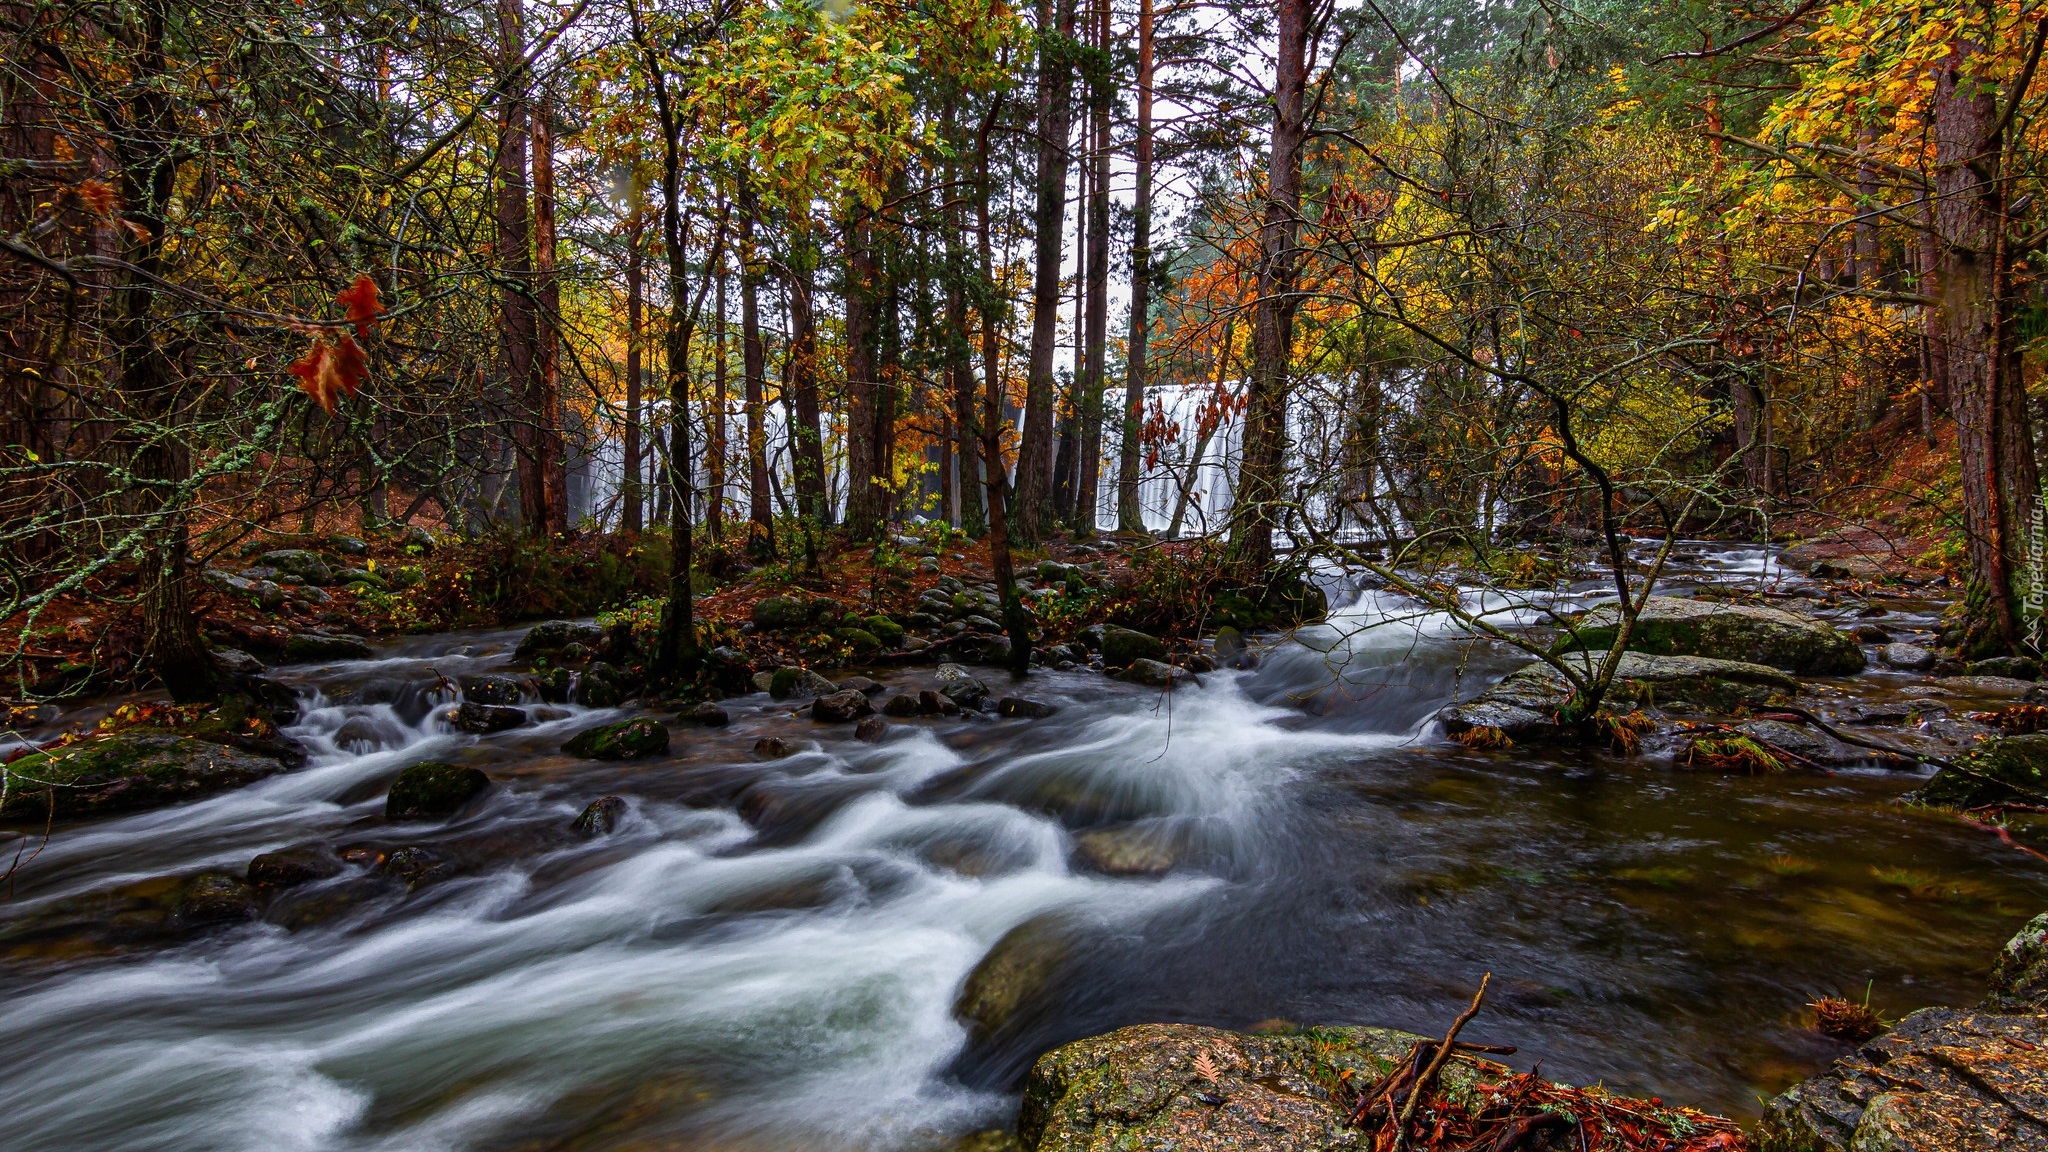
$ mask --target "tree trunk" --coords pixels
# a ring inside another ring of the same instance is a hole
[[[793,267],[787,284],[791,325],[789,364],[786,376],[792,409],[791,442],[799,516],[807,522],[809,536],[832,523],[833,511],[826,476],[817,370],[817,332],[813,279],[815,252],[804,237],[792,237]]]
[[[860,542],[879,539],[889,497],[879,435],[880,411],[878,297],[881,279],[874,249],[873,226],[864,207],[855,204],[846,225],[846,262],[844,297],[847,492],[845,521],[850,539]]]
[[[1946,347],[1951,406],[1957,425],[1965,525],[1970,566],[1971,654],[2018,650],[2024,639],[2024,550],[2034,508],[2037,480],[2023,386],[2010,331],[2006,242],[1996,90],[1981,74],[1985,47],[1966,34],[1958,36],[1937,72],[1934,102],[1936,225],[1942,248],[1936,295],[1940,334]]]
[[[754,226],[750,197],[742,197],[740,266],[741,274],[741,332],[749,478],[749,553],[758,561],[769,561],[775,557],[774,518],[767,452],[765,393],[765,355],[760,328],[758,298],[761,277],[753,246]]]
[[[1149,326],[1150,248],[1152,177],[1153,52],[1153,0],[1140,0],[1134,219],[1131,264],[1131,313],[1119,459],[1118,490],[1118,527],[1121,532],[1140,533],[1145,531],[1141,501],[1141,442],[1144,414]]]
[[[728,403],[727,278],[725,265],[722,260],[715,270],[715,355],[713,377],[713,413],[707,455],[709,490],[707,497],[707,532],[715,545],[723,542],[728,448]]]
[[[1233,545],[1240,562],[1252,573],[1265,572],[1273,561],[1273,534],[1285,456],[1289,358],[1295,309],[1294,280],[1300,199],[1301,152],[1305,133],[1304,114],[1305,63],[1309,0],[1278,0],[1276,78],[1273,124],[1254,321],[1254,365],[1247,386],[1246,421],[1239,479],[1233,507]]]
[[[1085,275],[1089,286],[1085,333],[1086,369],[1076,414],[1079,422],[1077,483],[1072,518],[1073,533],[1085,537],[1095,533],[1098,514],[1106,358],[1110,230],[1109,201],[1111,103],[1114,97],[1112,76],[1102,62],[1109,49],[1110,0],[1096,0],[1093,42],[1100,54],[1090,76],[1093,170],[1088,204],[1090,241]]]
[[[551,105],[544,97],[532,119],[533,209],[534,222],[536,319],[534,387],[528,406],[534,420],[535,467],[541,482],[541,515],[529,521],[530,530],[544,537],[565,533],[568,525],[566,456],[562,430],[559,381],[560,319],[560,291],[556,271],[557,231]]]
[[[1054,371],[1060,292],[1072,72],[1068,49],[1073,33],[1075,0],[1058,0],[1055,17],[1055,0],[1038,0],[1036,16],[1042,42],[1037,79],[1037,144],[1034,221],[1035,260],[1033,286],[1033,317],[1023,432],[1018,452],[1015,515],[1010,527],[1019,543],[1031,543],[1049,531],[1053,521],[1054,451],[1053,437],[1058,401]]]
[[[528,202],[528,150],[529,128],[524,75],[511,79],[524,63],[522,0],[499,0],[500,66],[509,83],[501,106],[495,206],[496,255],[501,281],[500,363],[503,373],[503,395],[508,399],[507,431],[513,446],[520,516],[531,531],[544,531],[546,500],[540,464],[539,415],[533,410],[536,331]]]
[[[644,285],[644,214],[635,191],[636,200],[629,214],[627,239],[629,247],[626,274],[627,296],[627,329],[624,450],[622,491],[622,528],[629,532],[640,532],[643,526],[641,418],[642,401],[642,316]]]

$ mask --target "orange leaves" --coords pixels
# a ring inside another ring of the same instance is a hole
[[[352,335],[307,325],[312,342],[303,355],[286,368],[297,380],[298,386],[332,417],[339,399],[356,395],[367,376],[367,357]],[[349,287],[336,295],[335,302],[343,307],[358,336],[366,340],[377,316],[384,311],[376,284],[368,274],[359,274]]]
[[[113,188],[101,181],[89,178],[77,184],[71,191],[85,208],[100,219],[111,221],[118,215],[119,207],[117,194]]]
[[[344,395],[354,397],[367,373],[366,358],[352,337],[345,332],[333,337],[323,334],[315,336],[313,343],[302,357],[288,366],[288,371],[298,379],[299,385],[330,417],[335,412],[337,397]]]
[[[383,310],[376,284],[370,275],[364,273],[358,275],[350,287],[337,295],[335,302],[344,306],[349,320],[355,325],[358,338],[368,339],[370,325]]]

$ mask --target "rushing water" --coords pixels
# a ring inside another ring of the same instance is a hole
[[[1217,673],[1167,696],[1082,672],[1037,674],[1023,691],[1061,706],[1048,720],[905,720],[872,746],[759,695],[727,702],[735,722],[722,731],[679,727],[671,756],[616,765],[571,761],[556,750],[575,730],[627,713],[560,708],[541,724],[480,739],[448,730],[431,679],[506,666],[516,631],[404,641],[377,661],[281,671],[306,697],[294,734],[313,754],[306,769],[190,806],[65,828],[20,872],[0,923],[0,1116],[8,1149],[925,1149],[1012,1119],[1020,1074],[1048,1046],[1131,1022],[1371,1022],[1438,1031],[1488,970],[1496,990],[1469,1036],[1521,1046],[1524,1067],[1741,1113],[1841,1051],[1801,1027],[1804,1001],[1865,991],[1886,1011],[1977,998],[1993,947],[2048,898],[2048,872],[1986,834],[1890,804],[1915,778],[1881,772],[1727,778],[1590,752],[1469,752],[1433,737],[1429,716],[1455,693],[1471,695],[1512,663],[1372,593],[1249,673]],[[275,898],[262,921],[177,936],[140,911],[168,877],[242,868],[258,852],[311,842],[375,850],[424,846],[439,867],[413,887],[351,871]],[[967,974],[1009,930],[1051,914],[1067,936],[1052,976],[996,1039],[972,1040],[952,1009]],[[480,765],[501,785],[453,823],[393,825],[382,819],[382,787],[399,768],[429,757]],[[1162,877],[1104,877],[1074,860],[1075,834],[1110,826],[1173,848],[1180,864]],[[569,833],[578,810],[607,792],[630,798],[620,829],[593,841]],[[1765,556],[1715,553],[1693,563],[1701,573],[1774,578]],[[797,756],[761,762],[750,749],[766,733],[797,743]],[[1855,690],[1885,692],[1888,676],[1872,673]]]

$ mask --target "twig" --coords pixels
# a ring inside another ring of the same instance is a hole
[[[1409,1126],[1421,1098],[1456,1045],[1458,1033],[1479,1012],[1490,977],[1490,972],[1483,975],[1481,983],[1468,1008],[1455,1019],[1426,1068],[1411,1089],[1406,1103],[1399,1117],[1393,1148],[1398,1152],[1406,1147]]]

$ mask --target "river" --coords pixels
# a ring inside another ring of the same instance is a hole
[[[572,761],[558,747],[575,731],[634,711],[557,708],[545,722],[483,738],[451,731],[425,682],[508,666],[518,630],[405,639],[370,661],[277,670],[303,697],[293,734],[313,753],[307,768],[179,808],[65,827],[20,870],[0,915],[0,1105],[9,1150],[922,1149],[1012,1121],[1021,1074],[1049,1046],[1132,1022],[1375,1023],[1439,1032],[1487,971],[1495,989],[1468,1038],[1520,1046],[1520,1066],[1741,1115],[1844,1050],[1803,1027],[1803,1003],[1819,995],[1870,995],[1885,1012],[1977,999],[1994,948],[2048,901],[2048,869],[1981,832],[1892,804],[1918,777],[1887,771],[1735,778],[1586,750],[1468,751],[1432,735],[1429,717],[1456,692],[1469,697],[1513,663],[1381,592],[1351,592],[1328,627],[1273,647],[1256,671],[1214,673],[1167,695],[1082,671],[1036,673],[1022,689],[985,670],[990,687],[1059,705],[1049,719],[930,718],[899,721],[873,746],[760,695],[728,700],[729,728],[677,726],[670,755],[621,764]],[[275,897],[261,921],[173,934],[140,910],[169,877],[243,869],[254,854],[310,842],[352,849],[363,860],[424,847],[414,885],[363,869]],[[1014,927],[1050,916],[1064,934],[1052,973],[997,1035],[971,1037],[952,1012],[967,974]],[[499,786],[451,823],[388,824],[381,788],[399,768],[429,757],[481,766]],[[1178,860],[1163,876],[1104,876],[1075,861],[1075,836],[1102,827],[1145,839]],[[628,799],[618,830],[593,840],[569,832],[578,811],[605,793]],[[1755,579],[1760,555],[1701,551],[1690,580]],[[1857,694],[1894,691],[1905,679],[1877,671],[1850,682]],[[790,740],[796,755],[763,761],[751,749],[766,734]],[[1887,623],[1926,624],[1936,605],[1902,605]],[[892,684],[929,684],[929,669],[893,674]]]

